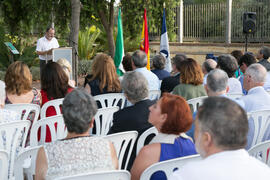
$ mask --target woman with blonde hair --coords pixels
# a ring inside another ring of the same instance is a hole
[[[203,74],[202,70],[200,66],[194,59],[190,58],[186,59],[188,60],[181,61],[180,66],[180,84],[178,85],[174,88],[172,93],[176,95],[179,95],[183,97],[187,100],[202,96],[206,96],[207,95],[204,88],[202,84],[203,82]]]
[[[107,54],[101,53],[96,56],[92,65],[92,70],[91,75],[87,75],[85,79],[84,86],[86,90],[94,96],[96,95],[115,92],[119,92],[121,91],[120,82],[117,75],[116,70],[113,59],[109,56]]]
[[[71,79],[72,67],[67,59],[63,58],[61,58],[57,60],[57,63],[62,67],[64,71],[67,75],[69,79],[69,82],[68,82],[71,87],[75,87],[75,81]]]

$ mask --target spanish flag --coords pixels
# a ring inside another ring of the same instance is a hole
[[[140,50],[144,51],[147,55],[147,69],[150,70],[150,59],[149,44],[148,33],[147,20],[146,9],[144,9],[144,18],[142,32],[141,39]]]

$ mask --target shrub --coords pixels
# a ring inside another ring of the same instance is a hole
[[[0,80],[4,81],[5,76],[6,72],[4,71],[0,71]]]

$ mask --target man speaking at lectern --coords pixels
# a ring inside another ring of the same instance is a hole
[[[37,44],[36,51],[39,56],[40,62],[40,77],[41,79],[41,74],[42,70],[49,61],[52,61],[52,49],[55,48],[59,48],[59,45],[57,39],[54,37],[55,31],[53,27],[48,27],[46,30],[45,36],[39,39],[38,38]]]

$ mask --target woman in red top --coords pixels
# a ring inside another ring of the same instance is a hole
[[[69,78],[59,64],[55,62],[51,62],[47,64],[46,65],[42,71],[41,82],[41,94],[42,100],[41,107],[47,102],[51,100],[62,98],[64,98],[66,94],[67,94],[73,90],[73,89],[69,84]],[[46,112],[46,117],[48,117],[56,115],[56,110],[52,107],[48,107],[47,111]],[[46,142],[51,142],[51,136],[48,126],[46,129]]]

